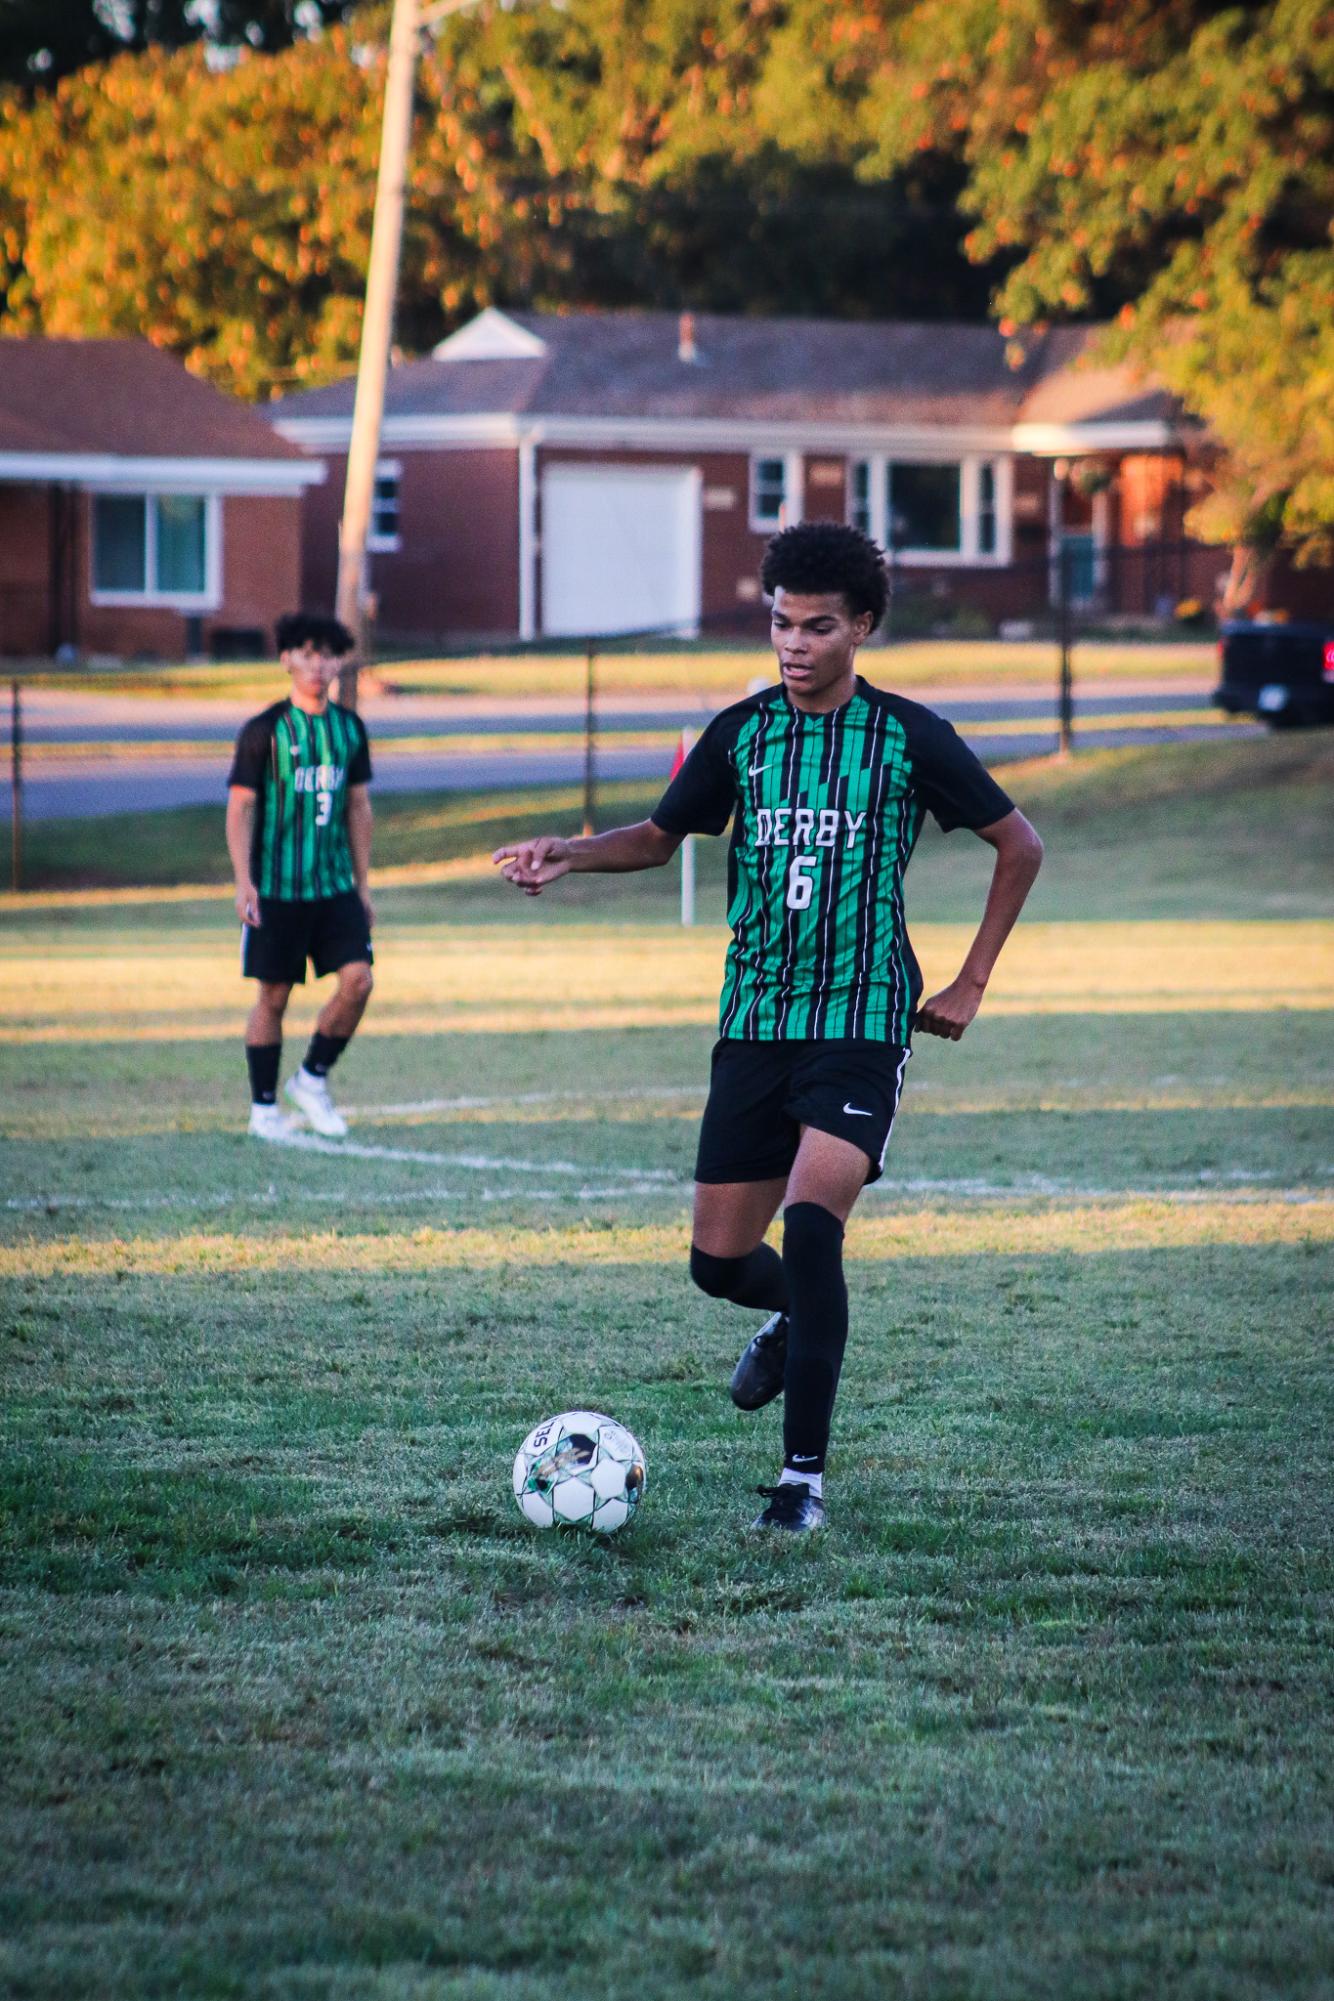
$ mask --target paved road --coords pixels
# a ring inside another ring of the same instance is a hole
[[[25,818],[82,817],[222,802],[227,748],[253,704],[140,699],[39,691],[24,698],[24,741],[45,747],[24,775]],[[583,705],[552,697],[505,703],[445,697],[378,697],[365,704],[373,742],[385,747],[377,764],[376,789],[383,792],[482,789],[577,783],[583,775],[583,754],[567,740],[583,726]],[[1106,684],[1077,702],[1081,744],[1089,748],[1219,735],[1221,731],[1205,685],[1179,682]],[[670,762],[672,737],[683,727],[702,728],[711,708],[652,697],[617,696],[600,703],[596,770],[601,781],[662,779]],[[1037,685],[994,694],[984,690],[924,690],[921,697],[950,717],[983,757],[992,762],[1047,752],[1056,744],[1052,691]],[[524,736],[529,742],[509,753],[495,744],[453,751],[441,744],[394,753],[394,738],[484,737]],[[115,745],[106,759],[87,752],[61,759],[60,745]],[[617,747],[617,735],[662,732],[661,744]],[[550,733],[568,739],[548,750],[532,745],[532,736]],[[0,784],[0,813],[10,811],[9,771]],[[1231,724],[1230,732],[1262,734],[1259,725]],[[135,758],[133,745],[154,746],[152,753]],[[165,748],[180,742],[179,757]]]

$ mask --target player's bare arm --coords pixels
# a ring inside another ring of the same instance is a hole
[[[256,803],[256,792],[245,787],[230,786],[226,811],[226,838],[234,876],[236,910],[241,923],[256,928],[260,923],[259,895],[251,874],[251,855]]]
[[[678,849],[682,836],[667,833],[650,819],[598,835],[568,839],[554,836],[540,836],[495,850],[492,857],[506,879],[528,895],[539,895],[544,887],[570,872],[622,873],[664,866]]]
[[[369,786],[353,785],[348,788],[346,819],[348,843],[352,861],[355,886],[365,911],[368,925],[374,926],[374,908],[369,889],[369,878],[373,817]]]
[[[957,1042],[976,1015],[999,954],[1020,913],[1040,869],[1043,853],[1042,840],[1017,807],[1002,819],[976,831],[995,851],[996,857],[982,921],[955,981],[920,1004],[914,1024],[919,1031]]]

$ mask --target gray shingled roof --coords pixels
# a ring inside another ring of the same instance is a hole
[[[390,371],[386,416],[518,415],[950,425],[1144,416],[1170,420],[1177,412],[1171,397],[1137,382],[1125,368],[1078,371],[1077,363],[1099,329],[1069,327],[1029,341],[1023,366],[1009,366],[1006,340],[992,327],[953,323],[849,322],[694,315],[697,363],[680,360],[678,314],[629,312],[550,315],[515,312],[505,316],[547,344],[545,356],[500,360],[426,359],[403,362]],[[351,380],[283,400],[270,407],[271,418],[351,417],[354,384]]]
[[[306,455],[275,433],[267,416],[190,374],[178,360],[142,340],[77,339],[0,339],[0,453],[298,461]]]

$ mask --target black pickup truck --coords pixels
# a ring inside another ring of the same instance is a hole
[[[1326,622],[1227,622],[1220,629],[1220,683],[1214,694],[1215,704],[1231,713],[1254,713],[1276,728],[1334,724],[1334,619]]]

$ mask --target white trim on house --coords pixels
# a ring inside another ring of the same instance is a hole
[[[91,491],[215,492],[229,496],[299,495],[303,488],[323,483],[328,471],[318,460],[282,461],[217,458],[142,457],[101,454],[0,452],[0,483],[69,483]]]
[[[1020,422],[1014,425],[1010,434],[1013,448],[1017,453],[1039,457],[1113,450],[1135,451],[1181,448],[1181,427],[1160,419],[1143,419],[1053,423]]]
[[[542,444],[591,449],[698,450],[756,453],[762,456],[839,451],[862,457],[876,450],[888,456],[960,459],[970,454],[997,455],[1013,452],[1038,456],[1121,449],[1140,450],[1178,446],[1179,432],[1161,420],[1061,425],[1003,424],[958,426],[748,418],[652,418],[584,416],[543,416],[498,412],[442,415],[401,413],[384,419],[381,444],[398,449],[461,449],[496,446],[516,447],[523,437]],[[273,421],[278,434],[308,449],[347,450],[351,433],[351,414],[335,416],[278,416]]]
[[[97,608],[171,609],[187,613],[204,613],[219,610],[223,601],[223,520],[222,497],[213,492],[196,495],[205,503],[204,545],[205,583],[202,592],[160,591],[150,584],[156,565],[157,514],[152,506],[145,508],[145,590],[98,589],[96,582],[96,532],[91,532],[87,537],[88,603]],[[177,497],[174,489],[122,487],[97,489],[99,495],[140,498],[147,502],[160,497]]]
[[[518,453],[518,557],[519,579],[519,638],[525,642],[537,638],[537,613],[538,591],[537,564],[539,549],[537,530],[538,487],[536,465],[536,445],[527,437],[520,442]]]
[[[475,360],[506,360],[543,358],[549,350],[546,342],[496,307],[487,307],[472,320],[436,345],[431,351],[433,359],[460,363]]]
[[[794,526],[801,522],[804,516],[805,484],[805,454],[797,450],[789,450],[784,454],[785,464],[785,499],[784,526]]]
[[[852,423],[778,422],[766,419],[633,419],[590,417],[532,417],[503,413],[446,415],[399,415],[385,418],[381,444],[396,449],[466,449],[484,447],[516,447],[523,437],[548,446],[595,450],[710,451],[776,457],[792,451],[815,455],[832,452],[863,454],[871,448],[907,456],[961,457],[965,452],[1000,453],[1013,449],[1009,426],[966,427],[955,430],[921,426],[888,428]],[[302,447],[345,451],[350,441],[351,417],[276,418],[275,430]]]

